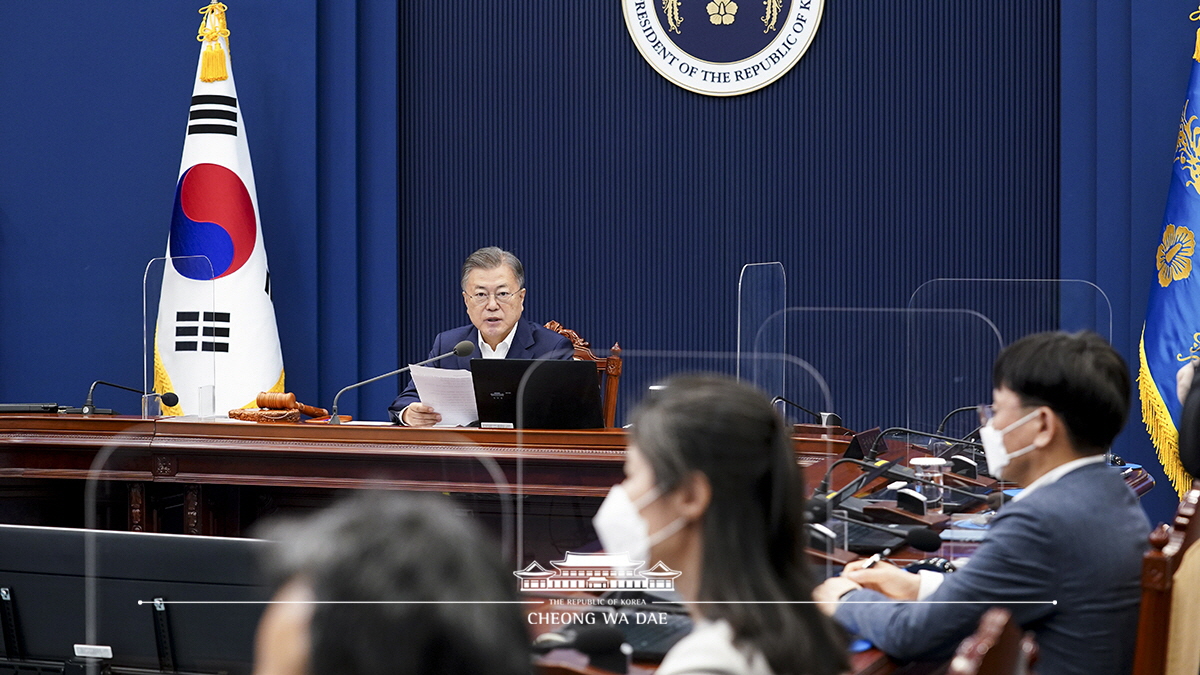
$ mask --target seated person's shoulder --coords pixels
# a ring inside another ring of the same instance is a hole
[[[1064,476],[1056,482],[1037,489],[1025,498],[1004,506],[997,521],[1019,521],[1056,539],[1069,532],[1089,532],[1093,541],[1109,546],[1115,541],[1121,541],[1139,550],[1143,545],[1150,526],[1137,498],[1121,478],[1118,471],[1102,463],[1083,467]]]
[[[1084,516],[1126,511],[1140,513],[1141,509],[1136,496],[1121,477],[1118,470],[1103,463],[1096,463],[1083,466],[1063,476],[1059,480],[1035,491],[1018,503],[1027,502],[1032,506],[1056,512],[1069,512]]]
[[[461,326],[438,333],[435,339],[435,345],[440,346],[448,343],[452,346],[461,340],[469,338],[475,329],[471,323],[466,325]]]
[[[556,331],[547,328],[534,322],[530,322],[535,338],[538,343],[545,344],[550,351],[559,358],[571,358],[574,354],[574,346],[570,339]]]

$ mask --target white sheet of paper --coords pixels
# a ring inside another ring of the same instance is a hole
[[[471,371],[467,370],[444,369],[426,366],[412,365],[410,372],[422,403],[430,406],[442,416],[442,421],[434,426],[445,427],[464,426],[478,419]]]

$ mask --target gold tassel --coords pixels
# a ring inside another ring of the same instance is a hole
[[[1196,42],[1192,58],[1198,62],[1200,62],[1200,29],[1197,29]]]
[[[225,52],[219,42],[215,42],[203,51],[201,72],[200,79],[205,82],[209,82],[222,81],[228,79],[228,75],[225,58]]]
[[[201,70],[200,79],[205,82],[222,81],[228,79],[228,70],[226,62],[229,34],[225,19],[226,5],[214,0],[210,4],[197,11],[204,15],[198,31],[197,40],[208,45],[202,50]],[[225,47],[221,43],[221,38],[225,38]]]
[[[1191,486],[1192,480],[1180,461],[1178,446],[1178,433],[1165,403],[1162,399],[1150,373],[1145,351],[1143,330],[1143,335],[1139,343],[1139,367],[1137,382],[1140,394],[1143,421],[1150,436],[1165,474],[1180,497]]]

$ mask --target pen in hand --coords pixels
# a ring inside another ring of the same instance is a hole
[[[891,549],[889,548],[873,555],[868,559],[860,569],[869,569],[882,560],[884,556],[891,554]]]

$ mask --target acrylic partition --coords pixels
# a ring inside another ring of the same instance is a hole
[[[1113,327],[1111,303],[1102,288],[1085,280],[940,278],[925,282],[912,293],[908,305],[913,311],[956,311],[976,313],[989,320],[1004,347],[1032,333],[1058,330],[1073,332],[1086,330],[1094,332],[1111,342]],[[975,415],[964,413],[946,422],[947,430],[962,434],[977,424]],[[980,402],[990,402],[990,395]]]
[[[146,266],[143,279],[143,392],[154,392],[143,397],[143,418],[165,415],[211,418],[215,413],[216,367],[214,345],[218,327],[215,312],[215,287],[211,262],[206,256],[176,256],[152,259]],[[164,405],[161,396],[170,390],[179,398],[176,406]]]
[[[84,488],[84,529],[26,528],[20,535],[32,545],[2,569],[7,580],[14,565],[37,569],[36,578],[17,584],[21,602],[26,658],[58,661],[75,656],[81,673],[101,675],[102,663],[124,672],[171,672],[252,674],[255,629],[274,592],[263,565],[275,543],[253,537],[273,534],[272,524],[312,514],[312,489],[289,511],[277,503],[278,514],[260,520],[240,538],[105,530],[109,510],[125,496],[129,483],[120,477],[122,467],[146,451],[138,436],[119,436],[97,453]],[[452,447],[457,465],[442,470],[478,487],[473,494],[448,493],[443,486],[421,494],[426,509],[452,511],[475,522],[485,541],[479,543],[513,572],[521,570],[514,560],[514,493],[501,462],[508,463],[514,448],[481,447],[476,440],[450,428],[439,433],[439,443]],[[410,489],[413,457],[398,461],[372,444],[371,462],[376,476],[336,495],[340,500],[371,489],[397,496]],[[540,607],[544,601],[518,593],[519,578],[505,575],[512,586],[496,590],[480,583],[479,597],[444,589],[432,591],[430,602],[471,604],[470,612],[489,612],[498,604]],[[187,506],[183,484],[174,496],[157,484],[156,508],[174,509],[176,518]],[[218,420],[217,424],[245,426],[245,422]],[[157,425],[177,424],[172,420],[158,420]],[[0,525],[0,539],[9,536]],[[412,597],[426,597],[416,589]],[[431,473],[439,473],[434,460]]]
[[[987,317],[997,328],[1005,345],[1031,333],[1053,330],[1075,331],[1092,330],[1111,342],[1112,334],[1112,310],[1110,301],[1102,289],[1091,281],[1079,280],[939,278],[925,282],[912,293],[907,306],[912,309],[956,309],[973,311]]]
[[[771,315],[761,332],[772,333],[771,323],[780,322],[792,327],[787,334],[786,353],[821,375],[822,392],[813,388],[813,381],[788,377],[774,396],[789,400],[784,411],[798,423],[815,424],[832,412],[849,433],[856,433],[856,447],[836,464],[827,463],[827,474],[808,497],[817,540],[834,541],[839,549],[850,548],[849,539],[857,540],[856,550],[863,551],[868,538],[896,547],[904,544],[905,528],[882,524],[894,533],[879,532],[854,522],[882,502],[910,502],[920,511],[936,514],[946,501],[946,490],[907,477],[909,470],[944,486],[942,471],[966,459],[981,465],[983,459],[973,444],[937,438],[962,439],[978,427],[976,405],[991,401],[991,366],[1002,345],[996,326],[986,316],[970,310],[839,307],[790,307]],[[957,549],[958,543],[945,544],[927,530],[925,543],[942,549],[943,555]],[[860,500],[852,495],[882,477],[885,487]],[[981,503],[981,497],[959,495],[949,501]],[[932,455],[937,466],[922,466]],[[881,466],[894,461],[895,467]]]
[[[839,307],[789,307],[773,315],[762,330],[770,332],[772,323],[785,323],[794,327],[787,335],[786,354],[820,372],[829,394],[812,389],[814,378],[786,381],[781,389],[769,393],[796,403],[787,410],[798,422],[815,423],[822,412],[836,413],[845,428],[856,431],[902,427],[930,433],[938,429],[948,412],[990,401],[992,362],[1002,346],[998,330],[988,317],[970,310]],[[823,410],[813,409],[818,403],[829,406]]]
[[[737,293],[737,348],[738,356],[736,374],[739,380],[747,381],[768,392],[783,391],[785,384],[785,369],[781,360],[756,358],[761,354],[786,354],[787,320],[771,321],[786,305],[786,272],[780,262],[746,264],[739,274]]]
[[[626,349],[620,353],[623,373],[637,372],[641,387],[629,387],[623,381],[619,396],[619,418],[628,421],[625,440],[635,444],[638,432],[635,411],[655,398],[668,397],[672,386],[688,386],[684,376],[717,376],[734,385],[738,370],[777,373],[780,381],[791,382],[795,388],[809,393],[807,400],[815,408],[828,411],[833,405],[823,375],[803,359],[783,353],[712,352],[642,349]],[[818,430],[805,430],[803,438],[796,441],[796,464],[799,468],[797,479],[790,488],[807,498],[809,491],[803,485],[824,472],[829,460],[845,450],[848,440],[840,429],[829,428],[826,434]],[[566,550],[598,552],[600,544],[592,527],[592,519],[601,503],[601,497],[579,500],[576,508],[582,519],[571,525],[565,524],[556,537]],[[735,447],[709,448],[719,455],[718,463],[726,467],[722,474],[732,475],[754,464],[753,454]],[[519,458],[518,476],[524,476],[524,466],[539,456],[538,444],[545,441],[535,432],[517,432],[529,451]],[[535,388],[539,367],[553,367],[548,362],[536,363],[526,373],[519,390],[519,399]],[[518,426],[540,412],[537,407],[545,405],[545,400],[530,399],[519,404]],[[712,411],[695,410],[695,424],[700,428],[714,417]],[[524,510],[523,499],[517,502],[519,529],[532,522]],[[769,406],[773,394],[751,385],[752,394]],[[631,560],[644,571],[658,567],[659,560],[640,560]],[[623,479],[619,464],[614,467],[613,484]],[[520,478],[514,487],[515,494],[522,495],[525,481]],[[637,557],[641,553],[621,550],[607,552]],[[807,530],[800,516],[793,525]],[[636,542],[637,537],[619,536],[619,540]],[[747,478],[748,483],[762,480],[761,476]],[[518,557],[529,558],[528,552],[518,552]],[[608,353],[602,350],[596,355],[607,358]],[[738,419],[732,415],[728,423],[736,424]],[[716,416],[722,414],[724,408],[717,408]],[[789,424],[785,428],[789,435],[793,430]],[[637,522],[629,522],[630,527],[638,527]],[[524,537],[517,535],[518,546]]]

